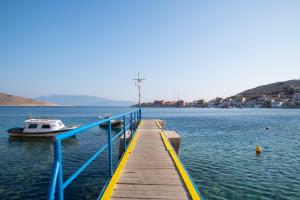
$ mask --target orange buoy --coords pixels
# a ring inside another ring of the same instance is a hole
[[[258,145],[256,147],[256,154],[260,154],[262,152],[262,148]]]

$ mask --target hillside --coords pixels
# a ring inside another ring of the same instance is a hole
[[[35,100],[18,96],[11,95],[3,93],[0,93],[0,106],[55,106],[55,104],[47,102]]]
[[[237,96],[242,96],[246,97],[253,96],[272,95],[292,95],[296,92],[300,92],[300,80],[288,80],[290,81],[272,83],[272,84],[263,85],[252,89],[247,90],[241,93],[237,94]]]
[[[42,96],[38,98],[37,99],[37,100],[51,102],[61,105],[76,106],[129,106],[135,103],[128,101],[118,101],[94,96],[82,95],[50,95],[48,96]]]

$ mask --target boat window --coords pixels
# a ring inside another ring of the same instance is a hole
[[[44,129],[49,129],[50,127],[51,126],[47,124],[43,124],[42,127]]]
[[[57,123],[61,126],[64,125],[60,122]]]
[[[38,127],[38,124],[29,124],[28,127],[29,129],[33,129]]]

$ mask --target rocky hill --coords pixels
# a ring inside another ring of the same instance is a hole
[[[292,95],[297,92],[300,92],[300,80],[288,80],[290,81],[278,82],[266,85],[264,85],[251,89],[245,91],[241,93],[237,94],[237,96],[242,96],[247,97],[256,96],[269,95],[267,96],[286,95]]]
[[[0,93],[0,106],[54,106],[57,104],[50,103],[48,102],[35,100],[27,98],[11,95],[3,93]]]

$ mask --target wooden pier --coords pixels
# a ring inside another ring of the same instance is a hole
[[[132,140],[120,162],[114,174],[105,190],[101,199],[123,200],[132,199],[136,200],[141,199],[166,199],[175,200],[196,199],[200,199],[199,195],[195,186],[182,165],[176,153],[169,142],[158,122],[154,120],[142,120]]]

